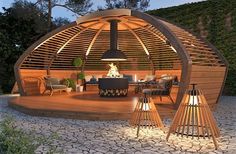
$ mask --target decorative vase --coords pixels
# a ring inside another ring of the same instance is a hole
[[[82,92],[83,92],[83,90],[84,86],[79,86],[79,91]]]
[[[72,88],[70,87],[68,88],[66,88],[66,90],[67,92],[71,92],[72,90]]]

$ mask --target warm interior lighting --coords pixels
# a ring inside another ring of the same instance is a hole
[[[137,75],[135,73],[134,78],[134,82],[137,82]]]
[[[189,101],[189,105],[198,105],[198,99],[196,95],[194,96],[195,95],[191,95]]]
[[[191,91],[189,91],[189,105],[198,105],[199,101],[198,103],[198,94],[196,93],[198,93],[196,89],[195,88],[195,84],[192,84],[193,87]]]
[[[107,59],[105,58],[100,59],[103,61],[126,61],[128,59],[124,59],[114,58]]]
[[[177,53],[176,49],[172,46],[170,46],[172,50],[176,53]]]
[[[144,104],[140,104],[140,109],[142,109],[142,111],[147,111],[151,110],[151,109],[148,103],[142,103]]]
[[[165,41],[166,45],[169,45],[172,50],[176,53],[177,53],[176,49],[174,48],[168,40]]]

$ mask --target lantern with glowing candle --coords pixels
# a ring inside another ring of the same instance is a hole
[[[195,85],[197,84],[193,84],[192,83],[193,87],[191,91],[189,91],[189,105],[198,105],[198,97],[197,96],[199,95],[197,90],[195,89]]]
[[[134,111],[131,116],[130,125],[136,127],[137,127],[137,136],[138,138],[140,127],[141,126],[147,127],[149,128],[158,127],[163,128],[163,124],[159,114],[156,109],[155,105],[151,97],[147,97],[147,95],[145,92],[144,97],[140,97],[137,101],[137,103]]]
[[[190,137],[189,136],[193,137],[191,138],[197,137],[198,139],[201,137],[205,139],[206,138],[212,138],[216,150],[218,146],[216,138],[220,136],[220,133],[215,120],[211,111],[203,94],[201,90],[197,89],[196,88],[196,84],[192,84],[192,88],[191,90],[187,90],[177,111],[174,117],[173,121],[171,125],[166,139],[168,140],[170,136],[171,133],[178,135]]]

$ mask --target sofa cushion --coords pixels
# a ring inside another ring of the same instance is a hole
[[[145,81],[152,81],[156,80],[156,76],[154,75],[146,75],[145,77]]]
[[[45,78],[46,84],[53,85],[59,85],[60,84],[60,80],[58,78],[54,78],[48,77],[50,78]]]
[[[64,89],[68,87],[65,85],[52,85],[52,88],[55,89]]]
[[[94,84],[97,83],[97,78],[95,76],[91,76],[93,77],[89,80],[89,84],[90,83]]]
[[[92,77],[92,75],[85,75],[85,78],[86,82],[90,81],[90,80]]]

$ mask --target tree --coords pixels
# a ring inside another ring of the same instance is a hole
[[[53,27],[54,25],[53,29],[55,27],[56,28],[70,23],[70,22],[67,18],[57,17],[59,18],[55,18],[53,21]]]
[[[15,63],[19,57],[31,44],[37,40],[47,32],[47,18],[45,18],[45,14],[43,11],[36,7],[31,3],[24,1],[18,1],[12,5],[12,7],[7,9],[3,7],[3,13],[0,13],[0,56],[0,86],[4,92],[10,92],[15,81],[13,67]]]
[[[52,9],[56,7],[61,7],[66,9],[74,13],[75,13],[75,15],[81,16],[93,10],[90,9],[93,4],[91,1],[92,0],[36,0],[38,1],[34,4],[39,6],[46,11],[47,9],[47,15],[48,27],[48,31],[51,31],[52,27]]]
[[[35,30],[37,30],[37,33],[42,34],[42,33],[46,33],[47,27],[47,23],[46,12],[40,8],[34,5],[33,3],[25,1],[19,0],[13,3],[11,8],[7,9],[4,10],[6,15],[7,11],[9,14],[7,15],[11,16],[15,16],[15,18],[26,20],[30,19],[34,21],[35,23]],[[37,37],[39,36],[34,36]]]
[[[0,56],[0,93],[6,93],[10,92],[12,88],[14,83],[15,83],[14,72],[13,68],[15,63],[25,50],[36,41],[41,37],[47,33],[47,12],[43,10],[37,6],[33,3],[25,1],[19,1],[19,0],[12,4],[12,7],[8,8],[9,9],[3,8],[2,14],[0,11]],[[69,23],[68,19],[64,18],[57,18],[52,21],[52,28],[56,28],[62,25]]]
[[[100,7],[99,9],[107,9],[122,8],[127,8],[141,11],[145,11],[149,6],[150,0],[105,0],[106,2],[106,4],[104,8]]]

